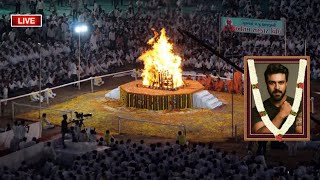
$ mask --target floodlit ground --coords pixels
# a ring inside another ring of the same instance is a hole
[[[241,141],[237,143],[229,140],[224,141],[231,137],[231,94],[211,92],[227,105],[213,111],[207,110],[186,110],[171,112],[163,112],[161,113],[152,111],[140,110],[137,111],[130,108],[125,108],[118,102],[105,99],[104,94],[109,90],[116,87],[121,84],[129,82],[133,80],[132,78],[124,77],[103,80],[107,82],[104,86],[96,87],[97,93],[90,93],[90,84],[83,84],[80,91],[72,87],[68,87],[55,90],[58,95],[55,99],[50,101],[54,108],[63,109],[71,109],[86,113],[93,113],[93,117],[84,121],[86,126],[95,126],[100,133],[106,129],[111,129],[113,134],[117,134],[118,122],[116,117],[120,114],[125,116],[135,118],[142,118],[149,120],[174,123],[177,124],[185,124],[187,129],[187,139],[193,141],[215,141],[214,146],[230,152],[234,150],[242,157],[247,154],[246,147],[246,142]],[[142,139],[149,143],[170,141],[174,141],[177,128],[155,125],[142,125],[142,123],[129,123],[126,121],[121,124],[121,131],[125,135],[115,135],[116,139],[126,139],[130,138],[134,141],[138,141]],[[286,166],[291,168],[296,167],[297,162],[310,162],[313,157],[315,152],[311,150],[299,150],[296,157],[288,157],[288,153],[286,149],[271,149],[266,156],[268,165],[276,164],[280,161],[284,162]],[[239,139],[243,139],[243,95],[235,95],[235,116],[235,124],[239,124],[240,128],[238,129]],[[313,81],[311,87],[311,96],[315,97],[315,107],[320,106],[319,102],[320,83]],[[62,114],[59,112],[45,111],[55,124],[60,124]],[[38,120],[38,111],[30,113],[19,114],[19,117]],[[18,101],[19,103],[30,104],[35,106],[39,103],[30,103],[26,97]],[[17,107],[17,112],[25,112],[31,109],[21,107]],[[56,131],[50,134],[59,134],[61,128],[57,127],[52,131]],[[10,114],[11,104],[8,104],[6,112]],[[161,138],[148,135],[160,135],[168,138]],[[315,110],[316,112],[315,117],[320,117],[316,107]]]
[[[111,99],[107,99],[103,96],[107,91],[100,91],[95,93],[89,93],[76,97],[65,102],[50,106],[52,108],[63,110],[69,110],[86,113],[92,113],[93,117],[85,119],[84,122],[86,127],[94,127],[98,132],[103,133],[106,129],[110,129],[114,133],[118,133],[118,116],[125,117],[132,119],[140,119],[164,123],[179,125],[184,125],[186,128],[187,136],[190,141],[200,141],[204,142],[215,141],[223,141],[231,137],[231,120],[232,116],[231,111],[232,107],[231,102],[231,94],[225,93],[211,92],[215,95],[225,104],[224,106],[214,110],[204,109],[187,109],[168,111],[154,111],[139,109],[123,107],[120,102]],[[182,128],[156,124],[147,123],[143,123],[135,121],[129,121],[122,118],[121,121],[121,133],[138,134],[149,136],[155,136],[167,138],[174,138],[178,130],[182,130]],[[238,132],[239,133],[243,134],[243,95],[234,95],[234,122],[239,125]],[[61,121],[61,115],[57,116],[57,112],[43,110],[43,112],[47,112],[48,116],[52,123],[59,125]],[[38,120],[39,111],[32,111],[32,112],[21,114],[16,117],[33,120]]]

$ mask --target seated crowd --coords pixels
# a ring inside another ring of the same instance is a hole
[[[186,29],[210,44],[214,49],[219,49],[219,16],[258,18],[273,19],[287,18],[287,55],[304,55],[305,42],[307,42],[307,55],[311,55],[311,79],[318,79],[320,75],[320,65],[319,60],[320,48],[318,30],[319,24],[314,21],[304,21],[304,19],[317,19],[320,15],[316,8],[320,6],[318,1],[307,2],[302,0],[292,1],[281,1],[269,0],[268,9],[258,2],[253,3],[249,0],[241,0],[235,4],[224,0],[220,11],[216,2],[200,1],[196,9],[186,13],[182,11],[184,5],[193,5],[194,1],[179,1],[176,6],[168,5],[170,1],[155,0],[148,3],[139,0],[136,4],[130,2],[127,10],[116,8],[108,13],[95,2],[93,11],[80,4],[74,11],[76,15],[77,22],[65,14],[58,14],[54,11],[46,17],[42,28],[23,28],[15,29],[10,27],[9,15],[3,16],[0,22],[0,33],[1,37],[0,50],[0,67],[1,71],[0,82],[0,95],[5,98],[32,91],[39,85],[39,70],[41,58],[41,82],[44,87],[49,87],[77,80],[77,74],[80,73],[82,78],[108,73],[119,67],[126,67],[131,64],[135,64],[138,57],[147,47],[147,40],[153,36],[151,28],[158,30],[166,27],[168,35],[175,46],[175,50],[183,59],[183,68],[216,73],[221,77],[232,78],[231,66],[197,45],[191,40],[178,32],[178,28]],[[284,38],[279,36],[244,34],[234,33],[230,41],[229,35],[222,32],[220,49],[221,53],[233,61],[239,66],[243,67],[242,56],[247,55],[285,55]],[[74,27],[79,23],[86,23],[89,27],[89,32],[81,34],[81,45],[79,53],[78,35],[74,31]],[[77,61],[81,51],[81,62],[79,68]]]
[[[30,126],[28,125],[26,125],[25,121],[15,121],[13,125],[7,124],[7,126],[4,130],[3,132],[11,131],[12,129],[13,135],[13,136],[10,142],[10,151],[13,152],[26,148],[38,143],[39,141],[40,140],[35,137],[31,137],[33,138],[28,141],[27,140],[27,133],[29,132]],[[9,136],[9,135],[10,134],[6,135]]]
[[[317,179],[319,171],[319,157],[316,157],[312,163],[298,163],[296,168],[289,169],[280,162],[276,165],[268,165],[263,155],[253,155],[250,153],[242,157],[238,155],[236,151],[228,152],[215,147],[211,144],[199,143],[185,144],[185,139],[179,137],[174,144],[167,142],[164,144],[159,142],[148,145],[142,140],[137,143],[129,139],[126,141],[120,140],[116,140],[107,135],[110,139],[106,140],[102,137],[98,140],[100,145],[106,142],[110,148],[103,151],[94,150],[85,154],[78,156],[68,165],[57,160],[59,157],[49,141],[43,151],[44,158],[42,162],[32,165],[27,162],[23,162],[17,171],[12,170],[5,167],[0,168],[1,179],[17,179],[21,178],[28,179],[95,179],[103,180],[110,179],[170,179],[174,180],[191,179],[206,179],[208,180],[217,179],[295,179],[299,178],[304,179]]]
[[[81,120],[75,120],[73,125],[67,131],[70,140],[75,143],[80,142],[91,142],[96,144],[97,150],[76,157],[70,162],[64,161],[63,153],[57,153],[55,149],[60,147],[60,140],[48,141],[42,151],[42,160],[33,164],[26,161],[22,162],[21,166],[16,170],[10,169],[4,166],[0,166],[0,179],[78,179],[98,179],[102,180],[109,179],[183,179],[270,179],[317,179],[320,165],[320,156],[318,151],[311,162],[305,163],[297,162],[297,166],[293,169],[289,169],[280,162],[276,165],[267,164],[265,157],[262,152],[257,152],[256,156],[250,151],[244,156],[238,155],[237,151],[227,152],[215,147],[210,143],[192,143],[188,142],[184,133],[180,131],[177,134],[176,142],[156,143],[146,144],[143,139],[139,142],[133,142],[130,138],[126,141],[114,138],[108,129],[103,136],[97,135],[94,129],[84,127]],[[11,150],[16,151],[29,147],[37,143],[37,139],[33,138],[31,142],[27,142],[25,136],[27,129],[24,122],[15,122],[12,128],[15,132],[15,136],[11,143]],[[43,113],[41,122],[43,127],[52,125]],[[98,146],[107,146],[108,148],[102,151],[99,150]],[[72,145],[69,143],[67,147]]]
[[[221,82],[220,76],[230,78],[233,70],[228,64],[220,60],[203,48],[198,48],[194,42],[178,33],[177,28],[187,29],[210,44],[217,49],[219,36],[218,17],[224,16],[274,19],[287,18],[287,55],[304,55],[304,42],[308,42],[306,54],[311,56],[311,79],[320,79],[320,65],[319,61],[320,47],[320,38],[318,34],[319,24],[311,19],[320,19],[320,2],[297,0],[293,1],[279,0],[268,0],[269,9],[263,11],[260,2],[253,3],[249,0],[241,0],[237,2],[222,0],[223,11],[218,13],[218,8],[213,4],[205,5],[208,1],[198,5],[195,11],[184,13],[181,8],[185,5],[183,1],[179,1],[176,7],[157,8],[160,1],[155,0],[145,5],[143,1],[138,1],[135,6],[130,6],[125,12],[117,8],[110,12],[106,12],[99,7],[90,12],[86,8],[76,9],[78,22],[89,24],[90,33],[82,35],[80,51],[77,34],[73,33],[73,28],[77,24],[65,15],[58,15],[55,11],[45,19],[43,28],[39,29],[28,28],[24,29],[10,29],[8,16],[4,16],[0,21],[0,33],[1,37],[0,50],[0,95],[4,98],[32,91],[38,87],[39,80],[46,87],[50,87],[68,82],[77,80],[78,73],[84,78],[114,71],[121,67],[136,63],[137,58],[147,47],[146,42],[152,35],[151,26],[158,30],[163,27],[168,28],[168,35],[175,44],[177,53],[183,57],[183,68],[201,71],[209,71],[218,75],[214,83],[209,75],[200,81],[208,89],[222,91],[231,83],[235,84],[235,91],[241,90],[241,75],[228,82]],[[97,146],[107,145],[111,148],[101,152],[95,151],[76,157],[72,165],[68,166],[56,162],[57,156],[50,142],[46,146],[44,152],[46,159],[42,164],[32,165],[23,162],[17,171],[4,167],[0,167],[0,179],[144,179],[282,179],[319,179],[319,157],[315,157],[314,161],[307,164],[299,163],[296,168],[288,169],[281,163],[277,165],[267,165],[263,155],[247,155],[241,158],[236,151],[224,152],[210,144],[198,143],[188,144],[180,132],[176,143],[154,143],[147,145],[142,139],[139,143],[135,143],[130,140],[125,141],[113,139],[107,130],[105,136],[96,140],[95,130],[84,131],[77,123],[70,131],[71,141],[80,142],[97,142]],[[243,67],[242,55],[284,55],[285,44],[283,37],[234,34],[231,41],[229,35],[221,35],[221,53],[230,58],[239,66]],[[14,140],[10,146],[13,151],[19,150],[37,142],[34,138],[29,145],[22,134],[27,130],[22,122],[6,128],[16,131]],[[52,128],[50,122],[43,116],[42,127]],[[76,61],[80,53],[82,58],[79,68]],[[39,73],[39,68],[42,74],[40,80]]]

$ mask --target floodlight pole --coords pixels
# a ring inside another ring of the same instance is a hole
[[[80,37],[81,39],[81,34],[82,32],[86,32],[87,30],[87,26],[85,25],[80,25],[82,26],[77,26],[75,30],[76,33],[79,33],[79,56],[77,72],[78,78],[78,88],[80,91],[80,82],[81,78],[80,76],[81,60],[81,41]]]

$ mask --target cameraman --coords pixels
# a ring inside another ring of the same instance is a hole
[[[64,142],[65,138],[65,134],[68,133],[68,126],[69,122],[68,124],[67,119],[68,118],[66,114],[63,115],[63,120],[61,122],[61,127],[62,141],[63,148],[66,148],[66,146]]]

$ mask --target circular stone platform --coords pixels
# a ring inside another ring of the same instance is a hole
[[[197,81],[191,80],[184,80],[186,86],[183,88],[174,91],[154,89],[147,88],[142,86],[142,80],[137,80],[124,84],[120,86],[120,100],[128,107],[133,107],[143,109],[158,110],[173,109],[192,108],[193,98],[193,94],[205,88]]]

